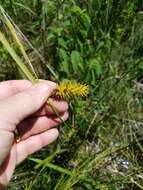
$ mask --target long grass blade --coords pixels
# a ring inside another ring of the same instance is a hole
[[[53,169],[61,173],[67,174],[68,175],[72,175],[72,172],[67,169],[61,167],[56,165],[49,162],[45,162],[47,163],[44,163],[44,167],[45,166],[49,168]],[[41,161],[43,160],[32,158],[30,158],[30,160],[35,162],[39,164],[44,161]]]
[[[34,83],[36,83],[37,80],[35,78],[28,69],[20,58],[12,47],[11,47],[4,34],[0,31],[0,40],[3,45],[9,53],[11,56],[15,61],[17,65],[21,70],[26,77],[27,78]]]
[[[19,46],[19,50],[20,49],[23,56],[27,64],[29,65],[32,72],[35,76],[35,78],[39,79],[38,78],[38,77],[30,60],[27,55],[25,51],[25,49],[20,40],[15,29],[10,21],[7,16],[3,8],[1,7],[3,6],[0,6],[0,10],[4,18],[4,21],[11,33],[13,37],[13,38],[18,46]]]
[[[57,81],[58,81],[58,77],[54,70],[53,69],[48,63],[49,62],[45,61],[43,57],[36,48],[35,49],[31,43],[27,38],[21,31],[19,28],[14,22],[9,15],[5,12],[4,12],[7,18],[10,22],[20,37],[25,40],[25,41],[29,47],[33,50],[35,54],[45,66],[50,72]],[[1,5],[0,8],[1,12],[5,10],[3,9]]]

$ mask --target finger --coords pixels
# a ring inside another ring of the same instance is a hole
[[[52,104],[54,108],[55,110],[56,108],[56,110],[59,114],[62,113],[66,112],[68,109],[68,103],[65,101],[60,101],[53,99],[52,100]],[[55,115],[55,113],[53,109],[46,103],[39,111],[34,114],[34,116],[40,116],[51,115]]]
[[[36,118],[28,119],[22,122],[18,127],[18,131],[22,140],[23,140],[33,135],[35,135],[43,132],[53,127],[55,127],[62,123],[61,122],[60,118],[53,118],[49,118],[45,116],[46,117],[39,117],[37,120]],[[68,112],[65,112],[61,117],[61,118],[63,121],[67,120],[68,116]]]
[[[23,141],[20,141],[17,145],[17,164],[18,164],[22,161],[29,155],[41,149],[41,148],[46,146],[51,143],[57,139],[58,135],[59,134],[57,129],[51,129],[43,133],[33,136],[32,136],[29,138]]]
[[[31,87],[32,85],[32,83],[30,81],[26,80],[8,80],[10,81],[5,81],[0,83],[0,100],[6,98],[7,98],[13,95],[23,91]],[[63,101],[60,101],[53,99],[53,105],[56,109],[58,113],[62,113],[68,110],[68,106],[67,102]],[[36,115],[45,115],[54,114],[54,113],[51,107],[46,105],[41,110],[36,113]],[[45,80],[40,80],[41,82],[45,82]]]
[[[32,84],[30,81],[26,80],[12,80],[8,81],[5,81],[0,83],[0,99],[3,99],[11,96],[27,89],[28,88],[30,88]]]
[[[1,167],[0,168],[0,184],[3,184],[5,186],[7,185],[11,178],[15,168],[16,164],[16,153],[17,155],[16,148],[16,144],[14,143],[9,154],[5,160],[5,161]]]
[[[13,143],[14,138],[14,134],[9,132],[10,131],[0,130],[0,167],[1,165],[10,151],[11,147]]]
[[[32,114],[33,114],[41,108],[44,104],[48,98],[53,92],[56,88],[56,84],[52,82],[48,81],[47,82],[39,83],[33,86],[27,90],[17,94],[4,100],[0,101],[0,121],[4,123],[10,124],[10,127],[8,124],[7,126],[7,130],[13,131],[18,123],[19,123],[27,117]]]

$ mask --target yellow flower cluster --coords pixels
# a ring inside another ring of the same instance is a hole
[[[88,86],[84,84],[80,84],[75,82],[69,81],[65,81],[67,82],[62,82],[62,83],[58,85],[56,93],[56,96],[60,96],[59,97],[64,99],[67,98],[72,97],[76,97],[83,96],[81,97],[87,96],[89,92],[89,88]]]

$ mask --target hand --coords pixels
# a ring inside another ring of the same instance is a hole
[[[15,81],[8,81],[0,83],[0,184],[4,186],[8,183],[12,175],[17,164],[24,160],[27,156],[31,154],[45,146],[53,142],[58,136],[58,130],[54,127],[60,124],[61,120],[55,115],[50,107],[46,105],[46,101],[50,96],[56,88],[56,84],[52,82],[48,81],[41,81],[39,84],[33,85],[28,81],[24,80],[19,80]],[[58,111],[62,119],[65,120],[68,118],[68,111],[67,113],[68,106],[66,102],[53,100],[53,105]],[[14,133],[17,128],[20,136],[20,141],[16,141]]]

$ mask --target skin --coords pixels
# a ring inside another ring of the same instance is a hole
[[[58,135],[58,131],[55,127],[59,125],[61,121],[53,112],[51,108],[46,104],[48,97],[50,97],[56,88],[56,84],[52,82],[48,81],[42,81],[36,85],[32,85],[29,81],[23,80],[18,80],[14,81],[6,81],[0,83],[0,189],[4,189],[10,180],[15,169],[16,165],[23,161],[27,156],[37,151],[51,143],[57,139]],[[68,117],[68,106],[66,102],[53,100],[53,105],[58,111],[61,117],[65,121]],[[20,136],[20,140],[16,141],[14,133],[17,128]]]

